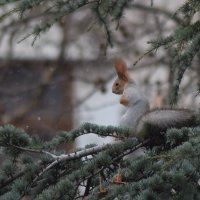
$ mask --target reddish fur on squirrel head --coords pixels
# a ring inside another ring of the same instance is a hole
[[[114,82],[112,88],[112,92],[116,94],[122,94],[124,89],[125,83],[126,85],[129,81],[129,77],[126,64],[123,59],[119,58],[115,58],[117,59],[114,59],[114,66],[118,77],[117,78]]]

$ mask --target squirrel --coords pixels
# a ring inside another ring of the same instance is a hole
[[[120,127],[122,127],[130,129],[134,136],[143,138],[147,138],[154,134],[160,134],[161,132],[165,132],[169,128],[173,128],[190,127],[196,124],[196,115],[194,111],[188,109],[180,108],[162,108],[150,110],[149,103],[147,98],[136,83],[130,76],[125,62],[121,58],[117,58],[114,62],[114,66],[117,74],[117,77],[113,84],[112,88],[112,92],[116,94],[120,95],[120,103],[126,107],[126,112],[121,118],[120,123]]]

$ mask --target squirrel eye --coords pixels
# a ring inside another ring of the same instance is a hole
[[[119,83],[114,84],[117,86],[119,86]]]

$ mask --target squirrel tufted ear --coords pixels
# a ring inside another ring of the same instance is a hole
[[[115,58],[114,60],[114,64],[116,72],[118,76],[118,78],[126,82],[128,82],[129,78],[129,77],[126,64],[122,58]]]

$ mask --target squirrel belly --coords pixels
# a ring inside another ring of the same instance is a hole
[[[121,118],[120,123],[120,127],[123,127],[128,128],[134,133],[136,130],[137,125],[139,120],[143,115],[149,111],[149,104],[148,100],[144,94],[140,91],[137,85],[133,84],[132,84],[128,87],[126,87],[120,100],[120,102],[122,98],[124,102],[126,98],[126,104],[124,104],[121,102],[127,109],[125,113]]]
[[[120,123],[120,127],[122,127],[129,128],[133,133],[134,134],[136,130],[139,120],[143,115],[149,111],[149,103],[146,99],[146,101],[141,101],[143,102],[138,101],[133,107],[128,107],[127,111],[125,113],[121,118]]]

